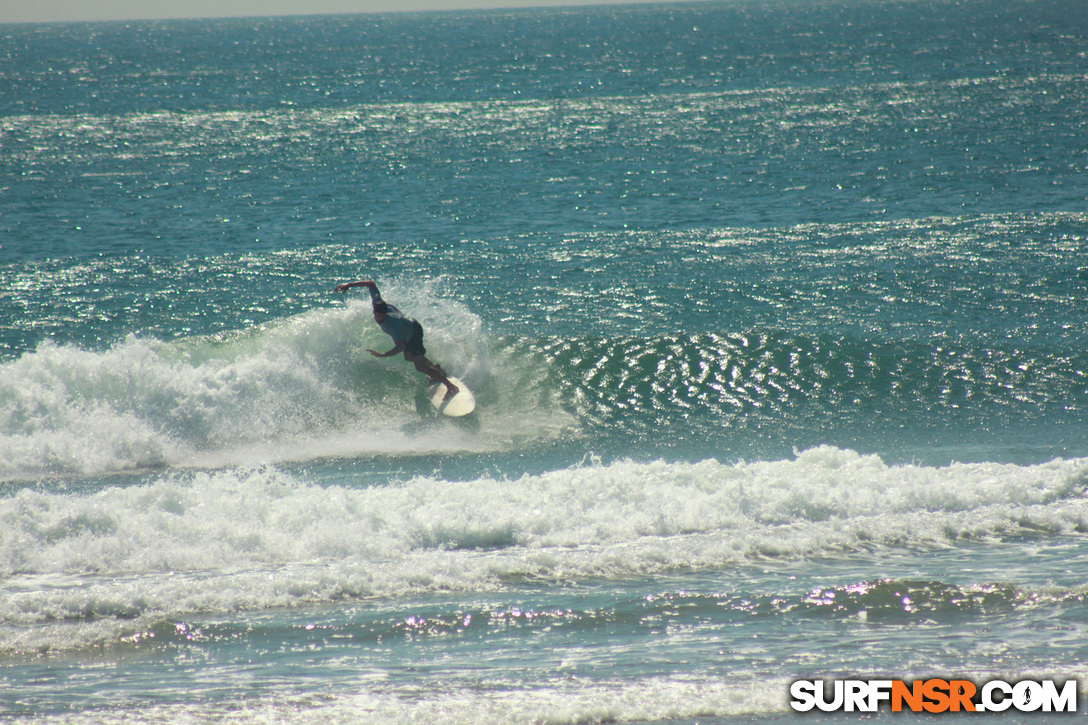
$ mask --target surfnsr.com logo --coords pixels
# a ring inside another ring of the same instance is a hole
[[[876,712],[886,703],[894,713],[904,711],[933,713],[954,712],[1003,712],[1011,709],[1020,712],[1075,712],[1077,708],[1078,683],[1071,679],[1060,684],[1053,680],[1025,680],[1013,683],[997,680],[987,682],[980,686],[969,680],[932,679],[907,681],[906,680],[836,680],[826,683],[821,680],[800,680],[793,682],[790,688],[790,706],[797,712],[821,711]]]

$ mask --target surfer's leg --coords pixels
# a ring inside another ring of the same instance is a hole
[[[412,356],[406,352],[405,357],[414,364],[417,370],[425,374],[432,380],[438,383],[444,384],[447,388],[446,398],[451,397],[459,391],[459,388],[451,382],[440,367],[430,361],[427,357],[422,355],[416,356]]]
[[[417,370],[427,375],[431,380],[446,386],[447,390],[445,398],[450,398],[458,392],[459,388],[450,381],[441,367],[431,362],[426,356],[426,350],[423,343],[424,332],[422,327],[418,321],[413,321],[413,333],[406,345],[405,358],[414,363]]]

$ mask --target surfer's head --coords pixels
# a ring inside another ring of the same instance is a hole
[[[388,314],[388,304],[384,302],[376,302],[373,306],[373,313],[376,321],[380,323],[384,321]]]

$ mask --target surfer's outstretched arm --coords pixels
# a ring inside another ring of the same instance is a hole
[[[356,287],[363,286],[368,288],[372,299],[372,304],[376,306],[380,303],[384,303],[377,286],[375,282],[371,280],[361,280],[353,282],[339,284],[334,287],[334,292],[345,292],[349,289]]]
[[[378,292],[377,285],[371,280],[361,280],[352,282],[337,284],[334,288],[334,292],[342,293],[354,287],[365,286],[370,289],[372,297],[377,296],[380,300],[380,295]]]

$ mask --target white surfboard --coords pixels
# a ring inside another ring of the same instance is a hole
[[[474,395],[460,379],[448,375],[449,380],[460,389],[454,396],[446,397],[447,385],[439,383],[433,383],[428,386],[428,397],[433,408],[449,417],[459,417],[467,415],[473,411],[475,407]]]

